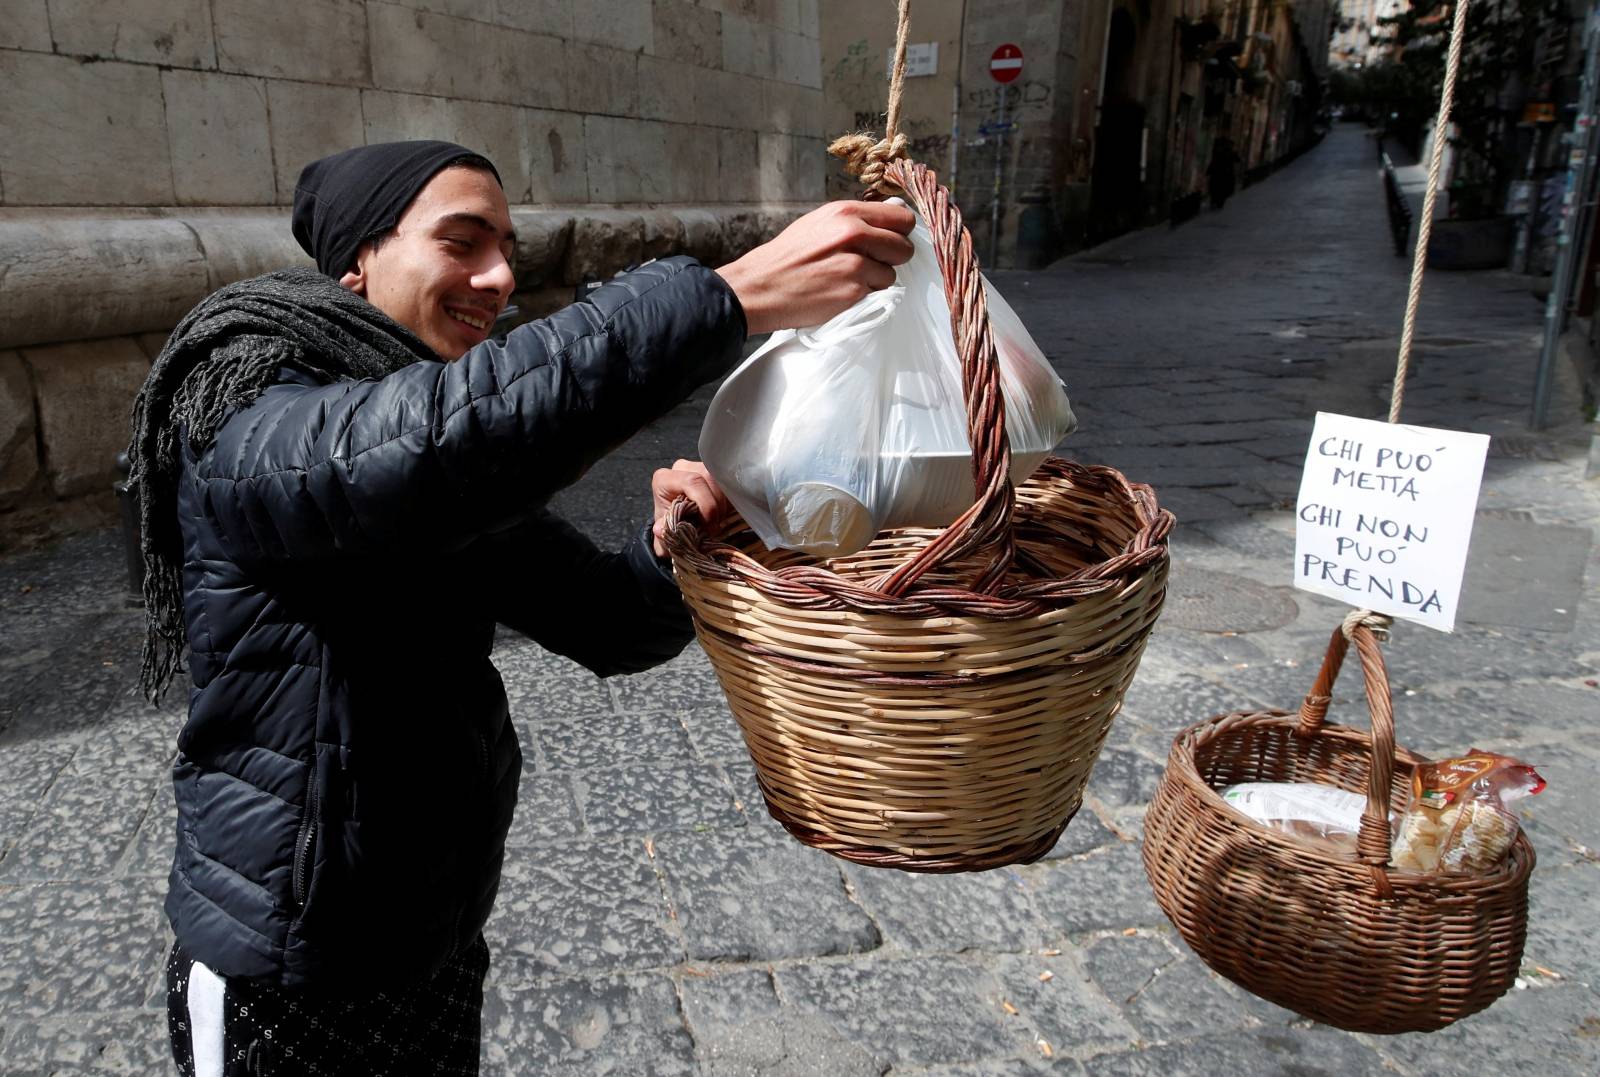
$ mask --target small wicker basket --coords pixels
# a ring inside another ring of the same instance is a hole
[[[1378,643],[1368,627],[1356,626],[1351,633],[1362,663],[1372,734],[1323,721],[1349,641],[1336,629],[1313,689],[1296,717],[1282,711],[1240,712],[1215,717],[1180,732],[1146,819],[1142,857],[1157,900],[1184,939],[1210,967],[1256,995],[1316,1020],[1350,1031],[1389,1033],[1436,1030],[1486,1007],[1512,986],[1520,965],[1526,929],[1528,880],[1536,857],[1526,834],[1519,833],[1504,864],[1488,875],[1421,874],[1389,868],[1390,812],[1406,810],[1413,771],[1424,759],[1395,746],[1389,685]],[[1263,826],[1226,805],[1217,790],[1242,782],[1320,782],[1367,795],[1356,854],[1346,855]]]
[[[685,599],[751,753],[770,813],[801,841],[857,862],[927,872],[978,870],[1040,857],[1052,847],[1081,802],[1083,786],[1137,666],[1165,595],[1171,514],[1159,509],[1152,492],[1109,469],[1051,460],[1014,492],[994,348],[970,237],[933,172],[901,160],[887,169],[930,226],[946,285],[966,396],[978,502],[949,528],[887,530],[856,555],[823,562],[787,551],[768,551],[737,517],[707,535],[679,501],[672,509],[666,538]]]

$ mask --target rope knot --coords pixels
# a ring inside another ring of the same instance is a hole
[[[829,147],[829,153],[842,159],[846,172],[859,178],[870,193],[888,194],[898,190],[897,186],[887,181],[884,174],[889,164],[908,157],[909,142],[905,135],[898,133],[880,140],[867,133],[856,133],[837,137]]]
[[[1343,619],[1341,630],[1346,639],[1351,639],[1354,629],[1359,626],[1368,628],[1380,642],[1388,642],[1390,626],[1393,622],[1392,618],[1366,609],[1358,609],[1353,611]]]

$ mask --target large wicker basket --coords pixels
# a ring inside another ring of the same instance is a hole
[[[1143,862],[1159,903],[1188,944],[1214,970],[1269,1001],[1339,1028],[1378,1034],[1436,1030],[1488,1006],[1513,984],[1520,965],[1526,926],[1528,881],[1535,854],[1525,834],[1519,834],[1504,865],[1489,875],[1422,874],[1389,868],[1390,811],[1404,812],[1418,756],[1395,746],[1390,695],[1384,663],[1371,631],[1358,625],[1352,632],[1362,664],[1373,733],[1325,723],[1331,692],[1349,643],[1336,629],[1314,687],[1296,717],[1281,711],[1231,713],[1195,725],[1178,736],[1145,823]],[[1262,826],[1225,805],[1217,791],[1231,783],[1258,782],[1323,782],[1368,796],[1356,853],[1345,855]]]
[[[929,224],[944,273],[966,392],[978,503],[946,530],[888,530],[857,555],[821,562],[787,551],[768,551],[736,517],[709,535],[677,504],[666,533],[683,595],[749,748],[769,810],[799,840],[856,862],[930,872],[976,870],[1038,858],[1049,851],[1080,804],[1084,786],[1164,600],[1171,514],[1158,509],[1152,492],[1109,469],[1052,460],[1013,492],[994,350],[970,240],[937,177],[915,162],[898,162],[888,170]]]

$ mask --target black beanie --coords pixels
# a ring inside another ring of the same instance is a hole
[[[362,243],[392,230],[407,207],[433,176],[449,165],[466,164],[490,171],[500,183],[499,173],[487,158],[456,144],[441,141],[421,140],[375,144],[354,148],[312,162],[302,170],[295,191],[292,218],[292,231],[302,248],[315,259],[320,272],[337,279],[350,268]]]

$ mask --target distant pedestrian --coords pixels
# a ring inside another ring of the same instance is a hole
[[[1237,170],[1240,160],[1231,140],[1227,135],[1217,136],[1213,146],[1211,159],[1207,172],[1208,187],[1212,208],[1221,210],[1236,188]]]
[[[727,506],[701,464],[683,461],[654,473],[654,513],[620,552],[603,551],[543,506],[600,457],[739,360],[748,334],[821,323],[894,279],[893,266],[910,258],[911,211],[885,203],[834,203],[806,215],[771,242],[716,270],[687,257],[663,258],[622,276],[557,314],[490,339],[512,291],[516,234],[497,170],[483,157],[442,141],[362,146],[306,166],[294,195],[293,231],[319,268],[286,270],[229,286],[205,300],[175,328],[137,400],[132,458],[141,496],[149,630],[141,683],[157,697],[189,650],[188,712],[174,766],[178,845],[165,906],[176,938],[168,963],[169,1025],[175,1060],[185,1077],[478,1073],[483,980],[490,958],[482,933],[497,891],[523,761],[501,678],[489,658],[498,623],[603,675],[642,670],[676,655],[694,635],[660,542],[663,516],[674,497],[689,496],[709,523]]]

